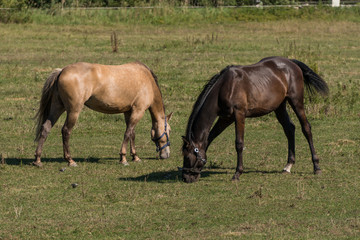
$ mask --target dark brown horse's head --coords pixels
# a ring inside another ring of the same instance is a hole
[[[182,172],[182,178],[184,182],[189,183],[196,182],[199,180],[201,171],[206,163],[206,153],[203,147],[196,147],[194,143],[192,141],[188,140],[184,137],[183,138],[184,144],[182,150],[184,158]]]

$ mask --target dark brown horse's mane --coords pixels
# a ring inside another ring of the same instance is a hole
[[[229,65],[211,78],[204,87],[193,107],[193,109],[188,122],[186,133],[186,139],[190,141],[191,141],[192,135],[192,126],[195,119],[203,105],[208,95],[209,94],[220,77],[225,71],[234,66],[235,65]]]

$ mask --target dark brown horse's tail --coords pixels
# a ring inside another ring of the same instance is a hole
[[[35,116],[36,120],[36,134],[35,141],[38,141],[40,137],[41,133],[41,127],[48,117],[50,112],[52,97],[56,88],[56,83],[62,70],[63,69],[55,69],[50,75],[47,79],[43,87],[39,110]]]
[[[307,85],[310,92],[311,93],[315,92],[312,90],[314,89],[318,92],[323,95],[327,95],[329,93],[329,89],[326,82],[308,66],[302,62],[294,59],[291,59],[291,61],[298,65],[302,71],[303,72],[304,80],[305,84]]]

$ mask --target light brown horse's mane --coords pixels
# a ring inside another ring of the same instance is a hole
[[[165,112],[165,106],[163,102],[162,93],[158,82],[158,78],[152,70],[153,69],[151,69],[145,64],[139,61],[136,61],[136,63],[143,66],[151,72],[149,73],[151,73],[154,80],[159,90],[162,101],[163,106],[164,110],[164,114]]]

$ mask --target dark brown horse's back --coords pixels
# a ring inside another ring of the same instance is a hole
[[[271,58],[266,58],[255,64],[246,66],[232,66],[227,68],[223,75],[222,85],[219,94],[219,103],[224,113],[224,109],[228,109],[227,115],[235,110],[243,111],[246,117],[256,117],[264,115],[276,109],[284,100],[288,95],[289,88],[292,84],[292,77],[294,80],[298,79],[296,84],[303,85],[302,76],[296,65],[291,62],[288,59],[273,57]],[[285,66],[289,69],[284,70]],[[290,72],[292,74],[285,74]]]

